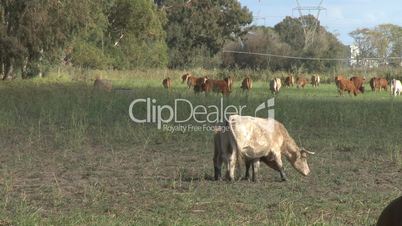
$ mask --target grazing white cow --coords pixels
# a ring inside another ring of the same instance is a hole
[[[297,171],[306,176],[311,172],[307,163],[307,154],[314,154],[314,153],[298,147],[294,140],[291,138],[283,124],[273,119],[266,119],[247,116],[233,115],[229,117],[228,123],[230,135],[230,147],[234,148],[231,150],[226,146],[221,149],[227,150],[225,160],[227,167],[227,178],[233,181],[237,158],[241,158],[247,161],[253,161],[253,168],[257,173],[259,164],[260,158],[264,157],[275,162],[280,170],[281,174],[283,173],[282,155],[284,155],[291,164]]]
[[[399,95],[400,95],[400,94],[402,91],[402,85],[400,80],[392,79],[391,82],[391,91],[394,96]]]
[[[279,93],[281,86],[282,86],[280,78],[275,78],[271,80],[270,83],[270,89],[272,93],[273,94],[275,95]]]
[[[227,129],[227,127],[216,127],[214,137],[214,156],[213,160],[214,166],[214,179],[218,181],[221,177],[221,169],[223,161],[227,162],[226,158],[234,149],[230,143],[230,137],[231,137],[230,133]],[[283,171],[277,164],[274,160],[270,159],[269,156],[265,156],[259,159],[259,160],[280,173],[281,180],[286,182],[287,178]],[[256,182],[256,171],[259,169],[255,169],[255,165],[259,163],[253,164],[254,160],[245,160],[246,168],[245,179],[249,179],[249,170],[251,165],[253,166],[252,171],[252,180]]]

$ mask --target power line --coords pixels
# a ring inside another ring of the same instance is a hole
[[[353,58],[325,58],[309,57],[291,56],[285,55],[281,55],[266,53],[250,52],[240,51],[224,50],[221,52],[226,53],[231,53],[242,54],[253,55],[264,56],[273,57],[290,59],[305,60],[327,61],[345,61],[356,60]],[[384,58],[378,57],[372,57],[368,58],[359,58],[359,60],[375,60],[394,59],[402,59],[402,57],[388,57]]]

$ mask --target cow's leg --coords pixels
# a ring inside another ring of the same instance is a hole
[[[273,160],[276,164],[276,167],[275,168],[279,169],[279,170],[281,177],[282,181],[286,181],[287,179],[286,175],[285,174],[283,169],[283,165],[282,161],[281,156],[280,154],[274,154],[272,162]]]
[[[229,157],[227,161],[227,179],[231,181],[234,180],[235,169],[236,163],[236,153],[235,151],[231,151],[233,152],[229,154]]]
[[[219,180],[221,178],[221,174],[222,158],[222,153],[216,148],[221,148],[217,146],[216,146],[217,144],[215,143],[215,148],[213,161],[214,167],[214,178],[215,180]]]
[[[251,165],[251,161],[246,159],[245,162],[246,170],[244,179],[245,178],[247,181],[249,178],[249,170]]]
[[[255,159],[254,161],[253,159],[252,170],[252,180],[253,182],[257,182],[257,176],[260,164],[260,163],[259,159]]]
[[[286,174],[284,172],[283,168],[279,167],[279,166],[275,160],[271,159],[268,158],[268,157],[265,157],[261,158],[261,160],[262,161],[266,164],[271,168],[280,173],[280,176],[282,181],[286,181],[287,179]]]
[[[278,163],[275,161],[272,163],[275,164],[277,169],[279,169],[276,171],[279,171],[280,175],[282,181],[287,181],[287,177],[285,173],[284,172],[283,167],[280,167]]]

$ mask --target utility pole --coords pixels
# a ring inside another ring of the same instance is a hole
[[[317,30],[319,18],[321,11],[325,10],[327,9],[321,6],[323,1],[324,0],[320,0],[319,4],[316,6],[301,6],[299,0],[296,0],[297,6],[298,7],[293,8],[292,11],[298,11],[299,15],[300,23],[301,21],[305,37],[305,43],[304,48],[306,48],[310,46],[313,42],[315,37],[315,34]],[[317,20],[313,21],[313,24],[309,24],[309,22],[305,16],[307,15],[311,15]],[[314,16],[313,12],[316,12],[315,16]],[[307,14],[303,13],[307,11]]]

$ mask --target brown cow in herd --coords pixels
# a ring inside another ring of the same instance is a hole
[[[320,76],[318,75],[313,75],[311,78],[311,83],[313,87],[318,87],[320,83]]]
[[[198,77],[195,81],[195,85],[191,85],[193,86],[193,89],[196,94],[204,91],[203,88],[203,86],[205,82],[208,78],[208,76],[203,76],[205,77]]]
[[[297,77],[296,81],[297,87],[298,88],[304,88],[304,87],[308,82],[308,80],[306,78],[302,77]]]
[[[363,85],[365,81],[365,78],[364,78],[360,76],[355,76],[350,78],[350,81],[352,81],[356,89],[362,93],[364,93],[364,89],[365,90]]]
[[[186,73],[181,77],[182,79],[182,83],[186,82],[187,85],[189,89],[192,88],[193,88],[194,92],[197,93],[202,92],[202,87],[201,87],[204,81],[204,77],[196,77],[194,76],[190,73]]]
[[[288,87],[292,86],[292,88],[295,83],[295,81],[294,76],[289,75],[289,77],[288,75],[285,79],[285,86]]]
[[[164,87],[165,88],[169,90],[170,90],[172,85],[172,82],[169,76],[168,78],[164,79],[162,83]]]
[[[196,77],[194,76],[190,73],[186,73],[181,77],[182,79],[182,83],[186,82],[189,88],[193,87],[195,92],[200,92],[201,90],[201,85],[204,79],[204,77]]]
[[[349,80],[342,76],[336,76],[335,81],[338,88],[339,93],[342,97],[344,91],[347,91],[350,95],[350,92],[353,92],[354,95],[357,96],[358,91],[355,86],[353,82],[350,80]]]
[[[381,91],[382,89],[386,91],[387,91],[388,87],[388,83],[386,79],[377,77],[374,77],[370,79],[370,86],[372,91]]]
[[[204,91],[206,94],[212,91],[219,93],[221,93],[224,95],[229,95],[230,91],[229,85],[230,85],[228,81],[230,81],[231,80],[227,78],[224,80],[217,80],[209,79],[206,77],[205,76],[203,82],[201,86],[201,91]]]
[[[338,88],[339,88],[339,81],[343,79],[346,79],[346,77],[342,75],[339,75],[335,77],[335,83]]]
[[[250,77],[248,75],[242,82],[241,89],[242,87],[243,92],[247,90],[247,91],[251,90],[252,86],[252,81]]]

